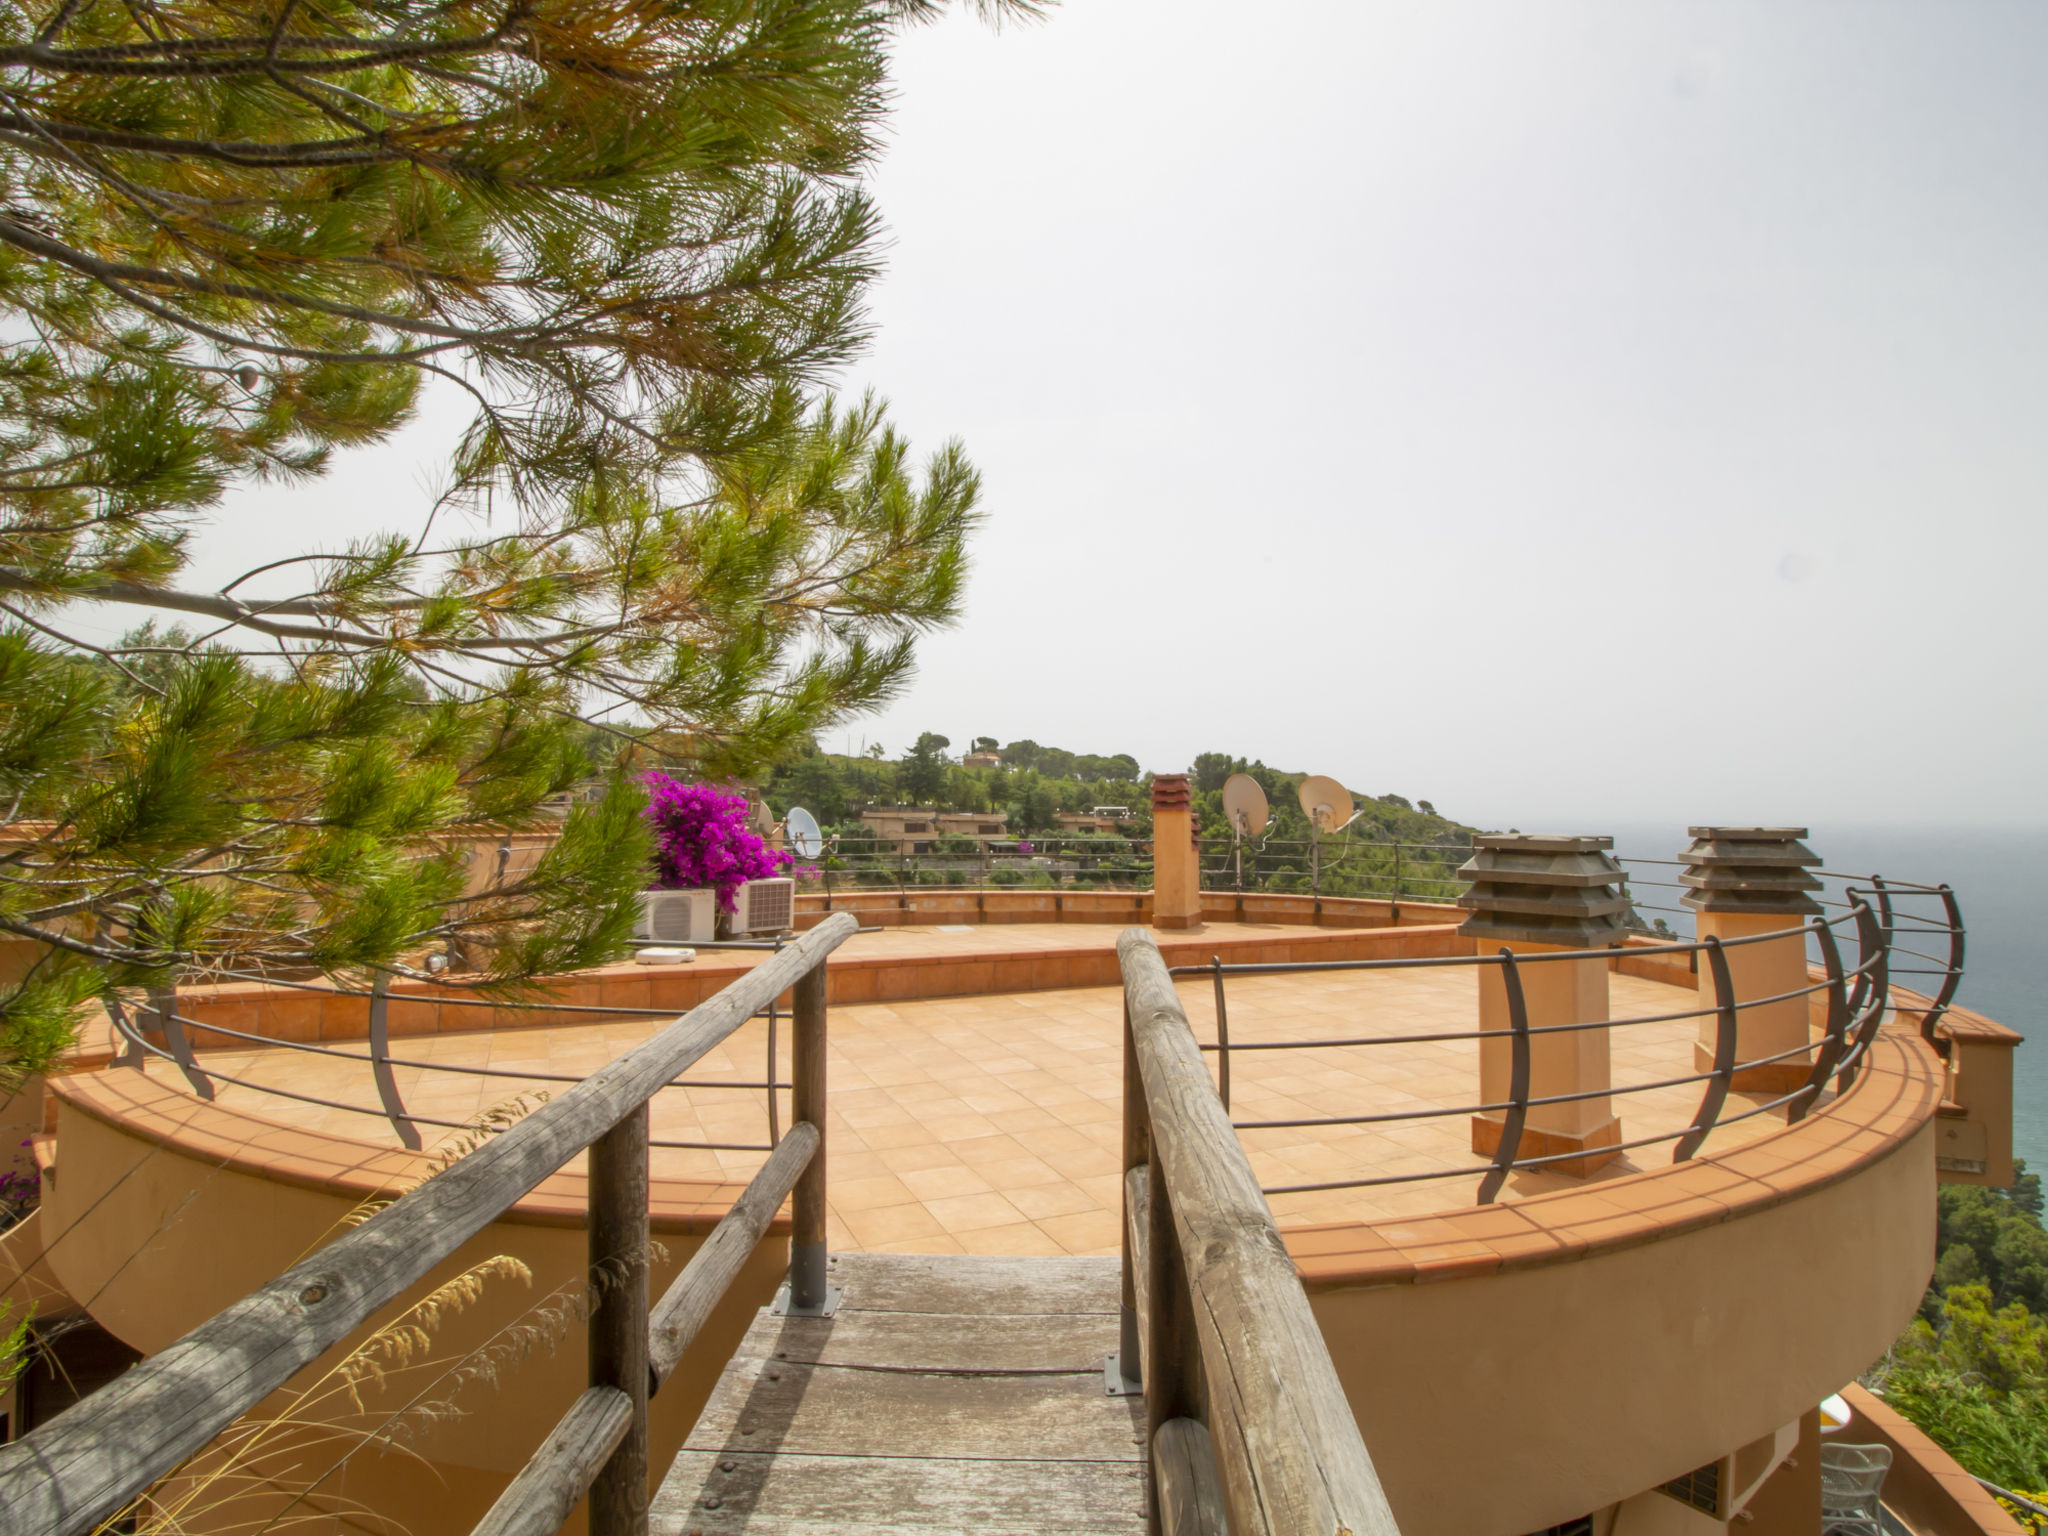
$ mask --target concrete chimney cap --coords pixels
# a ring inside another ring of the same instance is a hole
[[[1594,853],[1613,849],[1612,836],[1592,836],[1510,833],[1506,834],[1474,834],[1471,845],[1476,848],[1539,853]]]
[[[1601,851],[1559,852],[1506,848],[1481,848],[1456,871],[1459,879],[1482,886],[1511,884],[1554,887],[1619,885],[1626,882],[1626,873],[1611,856]]]
[[[1810,828],[1800,827],[1689,826],[1686,835],[1697,840],[1756,842],[1793,842],[1802,840],[1810,835]]]
[[[1538,916],[1575,920],[1624,916],[1632,908],[1630,900],[1606,887],[1543,890],[1539,888],[1496,887],[1469,890],[1459,895],[1455,904],[1469,911],[1484,914]]]
[[[1757,869],[1814,867],[1822,865],[1823,859],[1796,838],[1744,838],[1726,835],[1728,829],[1717,829],[1725,835],[1713,837],[1700,837],[1681,853],[1681,863],[1694,868],[1728,867]]]

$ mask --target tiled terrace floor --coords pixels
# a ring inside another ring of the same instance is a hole
[[[830,1176],[833,1246],[871,1251],[1106,1254],[1118,1247],[1121,1043],[1119,991],[1085,988],[835,1007],[830,1020]],[[1470,1104],[1477,1098],[1476,1044],[1460,1043],[1237,1053],[1233,1059],[1233,1112],[1240,1121]],[[1234,1041],[1468,1030],[1476,1027],[1476,974],[1465,967],[1234,978],[1228,995]],[[1267,1185],[1473,1167],[1466,1116],[1412,1122],[1243,1133],[1256,1171]],[[394,1056],[423,1062],[580,1075],[592,1071],[660,1026],[652,1019],[413,1038],[394,1042]],[[667,1090],[653,1102],[656,1140],[761,1143],[768,1133],[764,1093],[714,1085],[762,1080],[767,1026],[757,1019],[691,1071],[691,1086]],[[1283,1225],[1422,1214],[1471,1204],[1479,1178],[1460,1176],[1272,1199]],[[281,1049],[204,1053],[204,1065],[255,1083],[365,1106],[377,1103],[366,1062]],[[539,1084],[401,1066],[397,1083],[409,1111],[458,1123]],[[396,1138],[381,1117],[292,1102],[255,1088],[221,1084],[220,1102],[309,1131],[392,1145]],[[1693,1022],[1630,1027],[1614,1036],[1613,1069],[1617,1085],[1691,1073]],[[1676,1132],[1691,1121],[1701,1090],[1690,1085],[1616,1098],[1625,1138]],[[761,1153],[656,1148],[656,1176],[748,1176]],[[1694,1007],[1689,990],[1614,974],[1610,990],[1616,1018]],[[1206,979],[1182,983],[1182,995],[1198,1038],[1214,1039],[1213,993]],[[1733,1146],[1783,1126],[1773,1111],[1716,1132],[1707,1151]],[[1669,1161],[1669,1142],[1626,1154],[1594,1178],[1607,1180]],[[1583,1184],[1563,1174],[1522,1173],[1509,1183],[1507,1199]],[[788,1034],[783,1029],[779,1078],[788,1078]],[[1725,1115],[1761,1101],[1732,1094]],[[874,938],[929,945],[933,938],[890,934]]]

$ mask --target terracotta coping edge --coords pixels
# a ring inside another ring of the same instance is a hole
[[[193,1160],[298,1188],[363,1199],[394,1197],[423,1181],[437,1167],[431,1155],[337,1137],[317,1137],[285,1124],[203,1101],[132,1072],[134,1083],[115,1085],[104,1074],[76,1074],[50,1080],[48,1086],[68,1107],[122,1134]],[[746,1187],[743,1181],[686,1179],[656,1175],[651,1181],[651,1220],[654,1231],[685,1235],[708,1234]],[[585,1223],[585,1175],[557,1171],[495,1219],[527,1225],[582,1228]],[[287,1151],[267,1152],[253,1143],[258,1136],[308,1140],[330,1153],[319,1161]],[[128,1095],[128,1109],[106,1102],[92,1090],[97,1085],[111,1096],[128,1087],[147,1088],[147,1095]],[[253,1128],[251,1138],[237,1143],[216,1127],[223,1119]],[[787,1236],[790,1217],[779,1212],[769,1226],[769,1236]],[[163,1112],[172,1103],[184,1112],[180,1116]],[[683,1191],[702,1191],[691,1199]]]
[[[1883,1161],[1933,1119],[1940,1100],[1943,1065],[1916,1032],[1888,1029],[1881,1034],[1867,1066],[1849,1092],[1801,1122],[1723,1153],[1578,1189],[1558,1191],[1497,1205],[1452,1209],[1420,1217],[1288,1227],[1281,1231],[1305,1288],[1311,1293],[1460,1278],[1579,1260],[1673,1237],[1765,1210],[1823,1189]],[[1885,1095],[1864,1124],[1846,1117],[1875,1095]],[[1851,1148],[1847,1158],[1810,1159],[1798,1145],[1807,1141],[1816,1154]]]

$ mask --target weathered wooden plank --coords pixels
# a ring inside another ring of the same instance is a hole
[[[1397,1529],[1326,1346],[1243,1148],[1220,1101],[1154,939],[1146,930],[1126,929],[1118,945],[1134,1049],[1145,1087],[1156,1207],[1166,1191],[1183,1255],[1207,1388],[1206,1416],[1228,1499],[1231,1529],[1241,1535],[1349,1530],[1359,1536],[1396,1536]],[[1154,1361],[1144,1362],[1149,1394]]]
[[[1141,1315],[1142,1265],[1138,1247],[1143,1224],[1131,1202],[1132,1175],[1146,1170],[1149,1160],[1148,1111],[1136,1059],[1128,1001],[1123,1008],[1122,1044],[1122,1163],[1126,1201],[1121,1233],[1119,1374],[1126,1385],[1141,1381],[1144,1332]]]
[[[758,1360],[785,1359],[798,1363],[937,1370],[949,1367],[1004,1371],[1042,1369],[1099,1370],[1103,1356],[1116,1345],[1116,1317],[1096,1312],[1077,1316],[963,1316],[955,1314],[870,1313],[841,1311],[835,1318],[770,1317],[768,1327],[751,1329],[733,1358]]]
[[[820,1145],[821,1137],[815,1125],[799,1120],[661,1298],[650,1317],[650,1363],[656,1383],[665,1382],[752,1253],[777,1210]]]
[[[1127,1171],[1125,1182],[1125,1240],[1134,1279],[1146,1275],[1146,1245],[1149,1220],[1149,1169],[1142,1164]],[[1132,1287],[1138,1324],[1137,1337],[1141,1340],[1147,1336],[1149,1310],[1148,1287],[1134,1282]]]
[[[1174,1212],[1173,1184],[1164,1177],[1155,1177],[1148,1184],[1143,1252],[1145,1265],[1138,1273],[1144,1301],[1142,1379],[1148,1437],[1156,1436],[1166,1421],[1199,1413],[1202,1406],[1201,1344]],[[1153,1147],[1156,1158],[1159,1144],[1155,1134]]]
[[[1005,1374],[884,1371],[772,1361],[748,1361],[723,1376],[687,1442],[688,1449],[858,1456],[918,1455],[960,1459],[1129,1460],[1142,1448],[1142,1405],[1138,1399],[1105,1395],[1099,1364],[1075,1372]]]
[[[1175,1417],[1162,1424],[1153,1439],[1152,1460],[1162,1536],[1229,1536],[1228,1515],[1208,1430],[1196,1420]]]
[[[929,1536],[938,1531],[1137,1534],[1143,1527],[1145,1450],[1141,1402],[1103,1393],[1099,1361],[1118,1330],[1115,1262],[843,1254],[831,1276],[846,1297],[834,1319],[758,1316],[654,1502],[652,1535],[757,1536]]]
[[[1020,1258],[993,1256],[843,1254],[836,1258],[830,1280],[846,1291],[841,1310],[931,1312],[964,1315],[1052,1315],[1118,1311],[1118,1261],[1110,1258]]]
[[[856,931],[856,920],[842,912],[831,917],[641,1045],[609,1064],[357,1227],[104,1388],[0,1451],[0,1536],[75,1536],[93,1529],[156,1479],[201,1449],[232,1421],[410,1287],[502,1212],[738,1028]]]
[[[589,1487],[599,1469],[624,1438],[631,1424],[633,1404],[627,1394],[614,1388],[594,1387],[582,1394],[473,1531],[471,1536],[555,1536]]]
[[[1139,1465],[1118,1463],[778,1455],[684,1451],[654,1501],[651,1536],[909,1536],[969,1532],[1019,1536],[1044,1533],[1132,1536],[1144,1529],[1143,1484]]]

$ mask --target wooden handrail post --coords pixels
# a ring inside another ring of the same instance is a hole
[[[1119,1350],[1107,1375],[1108,1389],[1127,1396],[1139,1389],[1143,1379],[1142,1364],[1143,1357],[1137,1306],[1137,1277],[1131,1239],[1131,1217],[1127,1175],[1148,1163],[1147,1106],[1138,1065],[1128,1004],[1124,1008],[1123,1125],[1123,1163],[1125,1206],[1119,1227],[1121,1235],[1120,1321]]]
[[[594,1302],[588,1328],[589,1386],[622,1390],[631,1401],[631,1417],[624,1435],[590,1486],[590,1536],[645,1536],[648,1530],[649,1474],[648,1404],[651,1384],[649,1357],[649,1107],[644,1099],[611,1130],[591,1143],[589,1158],[589,1279]]]
[[[822,962],[803,975],[793,987],[792,1034],[792,1123],[810,1123],[819,1133],[819,1144],[793,1190],[789,1309],[792,1313],[820,1313],[828,1310],[827,1259],[827,1144],[825,1138],[827,1111],[827,969]]]
[[[1207,1430],[1232,1531],[1244,1536],[1399,1535],[1327,1345],[1235,1128],[1222,1106],[1155,939],[1141,928],[1125,931],[1118,945],[1136,1066],[1143,1085],[1149,1135],[1144,1311],[1148,1450],[1165,1465],[1162,1426],[1177,1417],[1195,1419]]]
[[[1151,1165],[1145,1251],[1146,1331],[1143,1354],[1147,1463],[1162,1426],[1175,1419],[1203,1420],[1199,1374],[1200,1368],[1184,1259],[1173,1212],[1173,1199],[1163,1170],[1156,1161]],[[1162,1536],[1161,1509],[1156,1478],[1147,1478],[1147,1536]]]

